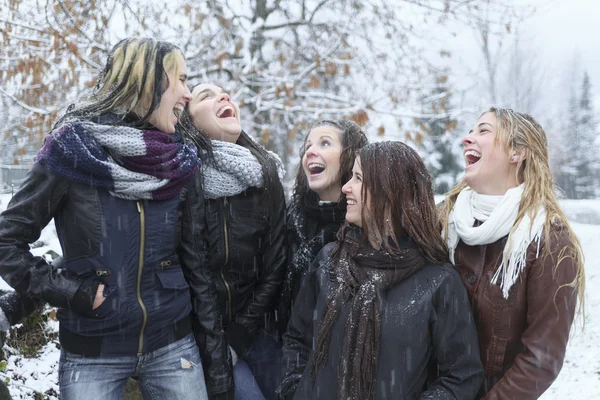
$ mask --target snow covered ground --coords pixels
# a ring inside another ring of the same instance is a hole
[[[585,326],[582,331],[581,319],[576,323],[568,348],[565,363],[558,379],[546,393],[542,396],[541,400],[560,400],[564,399],[595,400],[600,399],[600,200],[588,200],[584,201],[564,200],[562,204],[573,224],[573,228],[581,240],[586,259],[586,277],[587,281]],[[59,398],[54,393],[58,393],[57,377],[59,353],[55,342],[44,347],[37,358],[25,359],[12,349],[5,345],[4,350],[8,356],[6,372],[0,372],[0,378],[10,377],[9,389],[14,399],[34,399],[34,391],[47,394],[42,398],[50,400]],[[60,253],[60,249],[53,224],[43,231],[38,246],[32,251],[39,256],[50,249]],[[5,209],[10,196],[0,195],[0,209]],[[57,330],[57,322],[50,323],[49,329]],[[0,287],[7,286],[0,278]]]
[[[573,227],[582,243],[585,255],[586,283],[585,310],[586,315],[585,324],[582,331],[581,317],[573,329],[563,368],[558,378],[550,388],[540,399],[545,400],[573,399],[582,400],[600,400],[600,220],[595,224],[573,223]],[[596,218],[600,218],[600,201],[594,201],[583,207],[586,213],[590,210],[596,210]],[[570,200],[568,205],[564,205],[565,210],[583,215],[576,202]]]

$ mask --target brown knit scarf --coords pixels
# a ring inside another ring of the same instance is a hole
[[[327,361],[333,327],[343,306],[350,300],[350,312],[345,323],[345,333],[338,372],[338,400],[370,400],[375,398],[377,370],[381,328],[381,293],[405,278],[424,265],[425,260],[415,243],[406,238],[400,240],[400,247],[391,254],[384,250],[375,250],[369,245],[360,245],[360,230],[348,230],[340,235],[344,240],[338,243],[339,248],[334,253],[333,266],[334,290],[325,308],[317,338],[316,351],[312,367],[313,379],[319,366],[324,366]]]

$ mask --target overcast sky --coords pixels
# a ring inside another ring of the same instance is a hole
[[[533,86],[542,88],[532,93],[540,92],[539,103],[536,110],[529,111],[544,120],[549,115],[556,116],[566,110],[566,105],[573,87],[580,89],[583,71],[587,71],[590,77],[596,109],[600,112],[600,0],[511,0],[515,6],[535,6],[537,11],[520,23],[512,25],[513,32],[518,29],[521,47],[528,50],[527,54],[536,64],[535,71],[540,71],[540,77],[533,77],[532,82],[539,82]],[[455,31],[457,36],[449,36],[442,40],[451,48],[453,79],[459,89],[467,89],[460,102],[461,107],[468,110],[474,108],[478,116],[479,110],[489,107],[492,103],[488,95],[485,60],[479,48],[474,26],[460,25]],[[505,37],[500,60],[509,60],[511,48],[511,38]],[[497,86],[506,85],[506,71],[498,70]],[[519,108],[516,104],[498,103],[495,105]],[[529,87],[527,82],[522,82],[524,88]],[[497,43],[497,38],[492,38],[492,43]]]
[[[564,69],[575,60],[589,73],[596,100],[596,105],[600,107],[600,0],[537,0],[532,3],[541,4],[536,14],[524,24],[532,33],[534,40],[539,44],[551,72],[555,72],[557,76],[564,73]]]

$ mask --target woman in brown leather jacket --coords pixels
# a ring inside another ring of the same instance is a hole
[[[584,264],[581,246],[558,203],[553,190],[553,182],[549,166],[546,135],[541,126],[530,116],[507,109],[493,108],[483,114],[468,135],[462,139],[466,166],[464,180],[449,193],[443,207],[441,218],[452,261],[460,273],[469,294],[478,332],[485,379],[478,396],[487,400],[531,400],[539,398],[555,380],[561,369],[571,326],[575,315],[578,297],[582,308],[584,288]]]

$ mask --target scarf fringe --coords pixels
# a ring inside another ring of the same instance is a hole
[[[530,242],[524,241],[519,241],[517,248],[511,248],[509,254],[507,254],[506,249],[503,255],[503,261],[492,277],[491,282],[495,284],[501,283],[500,284],[504,299],[508,299],[510,289],[517,281],[521,273],[526,268],[526,260],[527,250],[531,242],[538,242],[537,243],[537,248],[536,257],[539,256],[540,245],[543,228],[543,223],[538,230],[534,232],[532,241]],[[511,240],[510,236],[507,244],[507,248]],[[520,226],[517,230],[521,228]]]
[[[398,254],[393,255],[381,250],[375,250],[368,246],[360,243],[360,230],[349,232],[347,224],[341,234],[340,255],[333,267],[334,288],[325,306],[317,336],[315,354],[312,364],[312,376],[314,380],[318,367],[326,365],[334,326],[344,306],[350,308],[346,321],[338,367],[338,400],[374,400],[377,378],[377,364],[380,348],[382,313],[382,300],[379,293],[388,289],[425,265],[425,260],[417,246],[407,241],[407,247],[398,250]]]

